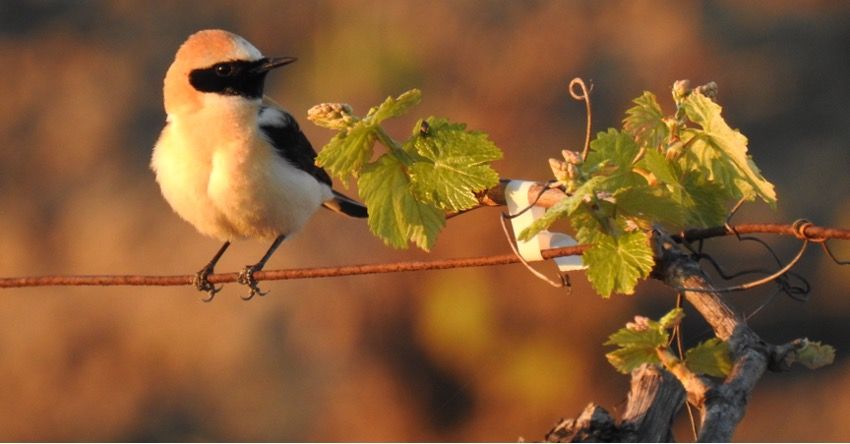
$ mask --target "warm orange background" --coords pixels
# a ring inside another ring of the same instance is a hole
[[[618,125],[630,100],[646,89],[655,91],[670,111],[669,88],[674,80],[717,81],[728,120],[750,137],[752,153],[781,196],[778,211],[751,204],[737,221],[790,221],[803,216],[825,225],[850,227],[850,92],[850,3],[838,1],[714,2],[354,2],[4,2],[0,9],[0,275],[67,274],[187,274],[203,266],[218,246],[175,216],[161,198],[147,162],[164,118],[160,82],[179,44],[195,30],[218,26],[245,36],[268,55],[297,55],[300,62],[271,74],[267,92],[296,115],[318,149],[331,135],[303,118],[311,104],[346,100],[360,112],[388,96],[416,86],[424,90],[424,104],[392,130],[401,138],[418,116],[443,115],[489,133],[506,155],[496,166],[504,177],[547,179],[548,158],[583,144],[584,106],[569,99],[565,86],[576,75],[592,81],[595,130]],[[211,305],[189,288],[53,288],[0,290],[0,440],[494,440],[539,439],[559,417],[576,415],[593,400],[615,411],[622,408],[628,381],[605,362],[603,340],[637,313],[656,317],[670,308],[675,295],[657,283],[642,284],[636,297],[597,298],[578,272],[572,294],[547,287],[517,265],[494,268],[266,283],[271,295],[246,303],[237,298],[245,290],[230,284]],[[850,440],[850,392],[848,268],[834,266],[813,248],[799,268],[813,284],[810,302],[800,303],[781,296],[750,322],[766,339],[778,342],[805,335],[837,346],[837,364],[827,369],[767,375],[755,392],[736,440]],[[269,269],[507,253],[496,210],[480,210],[451,221],[432,253],[390,250],[370,235],[364,223],[321,211],[299,236],[283,244]],[[710,244],[729,267],[772,263],[756,248],[727,240]],[[250,240],[231,247],[219,269],[231,271],[258,259],[267,245]],[[728,296],[731,302],[751,311],[772,294],[770,288]],[[705,339],[705,326],[691,313],[686,332],[690,341]],[[797,242],[769,237],[783,257],[791,257]],[[680,417],[676,437],[687,441],[686,423]],[[850,248],[835,247],[846,259]]]

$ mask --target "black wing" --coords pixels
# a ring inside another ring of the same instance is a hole
[[[293,116],[280,108],[269,106],[261,106],[259,113],[259,128],[273,146],[278,154],[294,166],[306,172],[322,183],[332,186],[332,180],[325,170],[315,165],[317,154],[309,141],[303,133]]]

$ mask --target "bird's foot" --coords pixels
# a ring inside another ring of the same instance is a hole
[[[198,291],[206,292],[209,295],[201,300],[206,303],[207,303],[212,301],[217,293],[223,288],[223,286],[215,287],[208,279],[209,274],[213,273],[213,267],[206,266],[197,272],[193,280],[193,284]]]
[[[258,282],[254,279],[253,274],[263,268],[260,264],[248,265],[239,273],[237,281],[239,283],[248,286],[251,292],[246,296],[240,297],[246,301],[252,299],[255,295],[264,296],[268,293],[260,290],[258,286]]]

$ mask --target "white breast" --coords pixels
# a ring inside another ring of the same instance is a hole
[[[232,113],[223,120],[219,116],[205,116],[201,113],[188,117],[172,118],[155,147],[151,166],[154,170],[163,195],[175,211],[203,234],[223,240],[246,238],[273,238],[279,235],[291,235],[302,227],[322,203],[331,197],[330,188],[292,165],[279,156],[258,131],[256,108],[253,114]],[[210,122],[230,122],[225,125]],[[212,107],[219,111],[225,107]]]

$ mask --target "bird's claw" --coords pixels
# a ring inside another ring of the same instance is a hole
[[[208,296],[202,299],[203,302],[207,303],[212,301],[217,293],[224,287],[222,286],[216,287],[208,280],[208,276],[212,271],[210,267],[205,267],[196,273],[193,280],[193,284],[197,290],[208,293]]]
[[[258,282],[253,278],[253,273],[261,269],[256,265],[248,265],[239,273],[237,281],[239,283],[248,286],[251,292],[246,296],[241,296],[241,299],[247,301],[251,299],[256,295],[264,296],[268,293],[260,290],[258,286]]]

